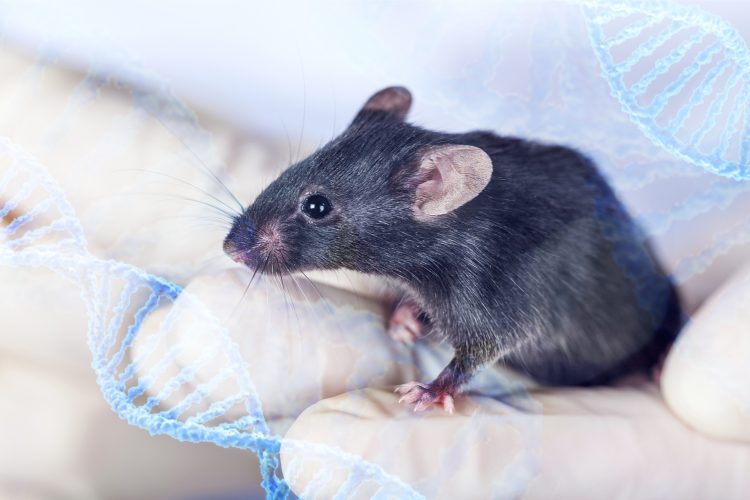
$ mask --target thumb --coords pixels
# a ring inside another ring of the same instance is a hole
[[[469,396],[458,398],[453,416],[439,411],[416,414],[400,404],[389,390],[366,389],[323,400],[304,411],[290,428],[284,440],[333,446],[378,466],[428,498],[502,498],[522,496],[526,498],[596,498],[621,496],[624,487],[628,497],[717,497],[746,498],[750,490],[736,465],[750,461],[750,448],[715,441],[689,430],[671,415],[653,386],[596,389],[571,389],[536,393],[533,400],[527,396],[510,397],[505,403],[487,397]],[[337,469],[336,474],[320,475],[320,470],[332,466],[323,459],[306,461],[303,466],[295,465],[293,478],[286,475],[295,456],[282,446],[281,464],[293,491],[301,495],[315,478],[327,477],[325,484],[316,484],[320,497],[331,497],[357,471]],[[364,484],[353,490],[354,497],[368,497],[377,491],[377,484]],[[706,483],[706,476],[716,479]]]

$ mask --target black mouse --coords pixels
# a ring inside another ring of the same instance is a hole
[[[662,270],[638,228],[592,161],[574,149],[479,131],[457,134],[430,131],[404,122],[413,98],[403,87],[389,87],[372,96],[343,133],[305,159],[291,166],[269,185],[234,223],[224,242],[224,250],[234,259],[261,273],[291,273],[309,270],[345,268],[386,277],[404,294],[389,323],[392,335],[406,340],[429,331],[446,339],[455,349],[455,357],[432,383],[408,383],[396,389],[417,411],[438,404],[451,412],[455,393],[483,366],[500,361],[546,385],[601,384],[630,373],[651,370],[676,336],[683,320],[678,297],[669,277]]]

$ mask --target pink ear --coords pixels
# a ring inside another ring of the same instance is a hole
[[[429,148],[422,156],[419,170],[423,180],[417,187],[414,211],[417,218],[423,219],[433,216],[446,214],[463,205],[477,196],[486,186],[490,180],[493,168],[491,158],[481,149],[476,147],[464,145],[447,145]]]

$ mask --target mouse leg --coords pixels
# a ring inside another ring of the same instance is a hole
[[[427,329],[426,318],[424,314],[416,303],[409,299],[404,299],[396,306],[389,319],[388,332],[391,338],[395,341],[409,345],[412,345],[416,339],[425,334]]]
[[[395,391],[401,395],[400,401],[410,405],[414,405],[414,411],[422,411],[435,406],[440,406],[449,413],[453,413],[454,407],[453,397],[459,392],[460,387],[467,383],[477,369],[486,364],[499,359],[499,349],[492,347],[483,347],[472,346],[465,348],[458,348],[454,357],[433,382],[428,384],[416,382],[407,383],[396,387]]]

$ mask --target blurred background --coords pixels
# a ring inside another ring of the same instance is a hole
[[[209,164],[246,203],[280,170],[344,129],[368,95],[392,83],[407,86],[416,98],[411,120],[426,127],[451,131],[481,128],[573,145],[595,158],[653,240],[666,266],[677,275],[689,309],[694,309],[750,255],[750,229],[746,224],[750,201],[745,184],[713,175],[654,144],[625,114],[603,78],[590,41],[580,3],[559,1],[393,2],[340,1],[271,3],[146,1],[125,2],[77,1],[70,2],[0,1],[0,132],[38,158],[61,183],[84,226],[92,253],[129,262],[183,284],[221,259],[221,230],[185,223],[195,211],[160,197],[177,189],[173,183],[125,170],[153,166],[216,194],[217,187],[195,164]],[[2,269],[0,281],[0,496],[15,498],[229,498],[262,496],[254,457],[246,453],[154,437],[119,420],[99,395],[85,344],[86,314],[83,302],[62,278],[45,271]],[[745,2],[692,1],[679,3],[699,7],[728,21],[745,40],[750,39],[750,19]],[[151,88],[169,98],[155,101],[143,98]]]

